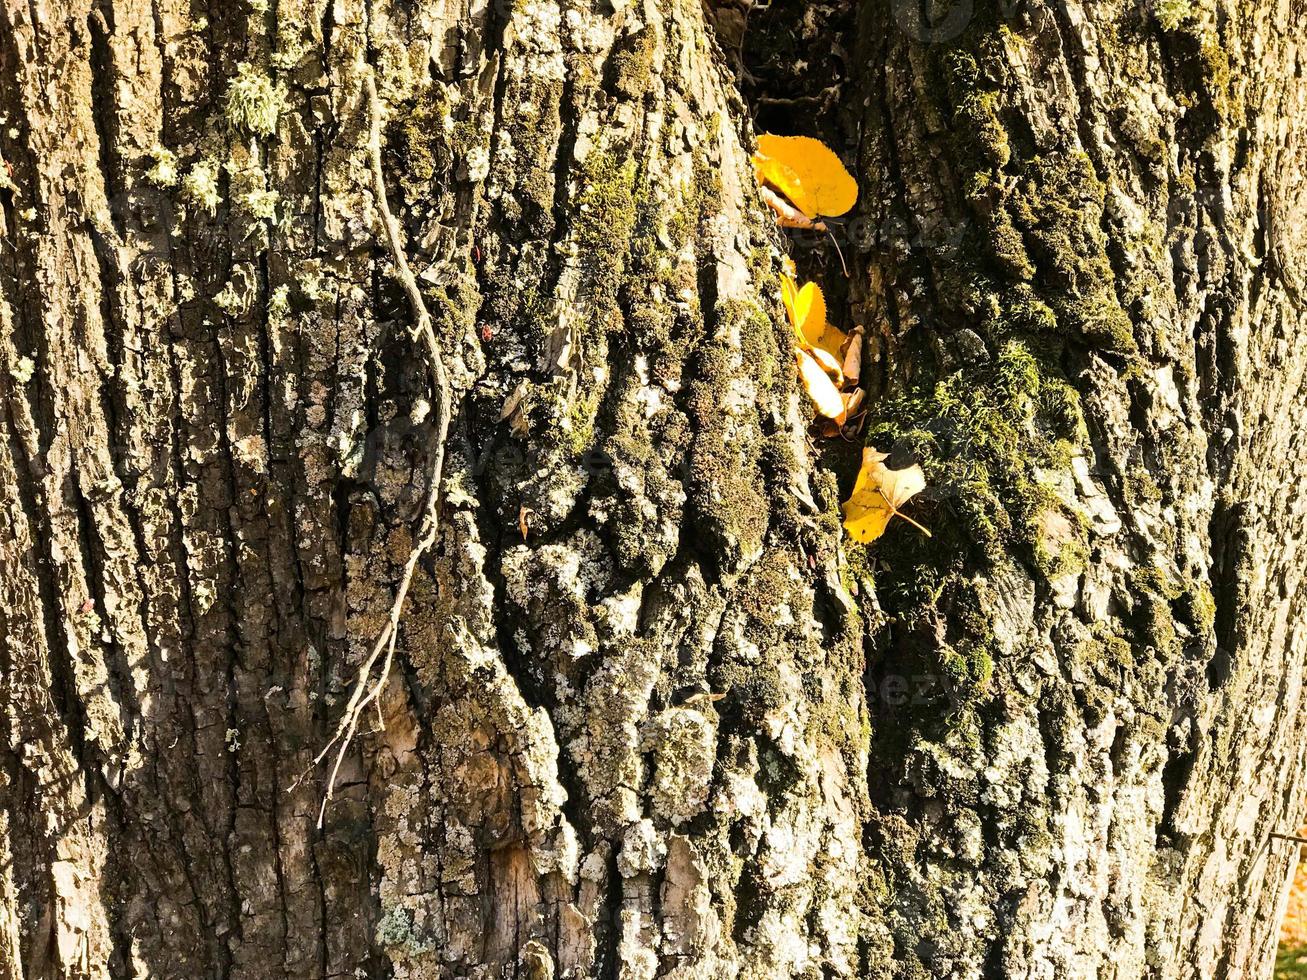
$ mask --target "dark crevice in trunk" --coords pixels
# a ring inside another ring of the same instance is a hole
[[[116,87],[121,80],[114,68],[109,39],[114,30],[112,4],[100,4],[93,9],[85,25],[89,42],[92,113],[98,138],[99,168],[114,227],[120,238],[125,232],[125,187],[121,171],[123,162],[120,158],[116,139],[117,119]],[[78,46],[74,32],[74,50]],[[79,206],[84,207],[86,202],[80,202]]]
[[[239,493],[234,470],[233,450],[230,440],[230,395],[229,370],[219,333],[222,328],[215,325],[213,341],[218,404],[216,413],[219,426],[222,481],[230,496],[224,522],[226,526],[223,538],[227,545],[223,567],[231,581],[219,600],[226,605],[224,645],[226,721],[228,731],[240,731],[240,717],[235,675],[240,639],[235,630],[242,614],[239,595],[248,603],[247,584],[240,574],[240,563],[236,548],[238,526],[236,497]],[[222,838],[221,856],[226,878],[229,931],[218,939],[220,954],[219,966],[223,980],[228,980],[235,960],[233,943],[239,944],[242,936],[241,891],[237,883],[234,863],[229,843],[238,839],[236,829],[241,780],[239,753],[228,746],[224,767],[230,790],[229,811],[225,816],[226,833]]]
[[[1234,666],[1234,658],[1246,639],[1241,624],[1245,610],[1243,592],[1248,568],[1255,559],[1247,553],[1248,533],[1245,524],[1247,517],[1247,506],[1241,502],[1232,506],[1218,503],[1209,524],[1212,566],[1210,570],[1211,584],[1215,609],[1214,620],[1216,647],[1207,666],[1208,689],[1215,691],[1225,685]]]

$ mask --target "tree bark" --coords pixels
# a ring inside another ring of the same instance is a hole
[[[0,1],[0,668],[0,980],[105,977],[1254,977],[1267,973],[1294,848],[1267,835],[1297,827],[1306,790],[1300,425],[1305,102],[1301,3],[960,3],[925,10],[902,0],[743,9],[686,0],[250,2],[198,9],[174,0]],[[786,250],[825,290],[841,326],[865,325],[869,415],[852,441],[810,437],[776,279]],[[835,227],[849,276],[826,241],[781,235],[757,198],[747,156],[755,128],[820,135],[845,156],[862,188],[856,212]],[[841,537],[840,512],[864,442],[925,467],[932,487],[912,504],[932,538],[898,525],[866,549]],[[438,536],[416,564],[388,679],[335,779],[313,760],[332,738],[419,543],[432,463],[443,450]],[[405,236],[400,256],[388,245],[370,154],[371,76],[382,112],[381,183]],[[417,315],[429,310],[453,397],[448,438]]]

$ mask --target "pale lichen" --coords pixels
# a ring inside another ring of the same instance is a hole
[[[278,83],[274,84],[270,78],[243,61],[237,66],[236,74],[229,87],[226,99],[226,115],[231,127],[259,136],[271,136],[276,130],[278,120],[285,103],[286,93],[284,86]]]
[[[1165,31],[1175,31],[1194,15],[1192,0],[1156,0],[1153,13],[1158,23]]]
[[[274,289],[269,296],[267,311],[268,320],[271,324],[278,325],[286,321],[290,313],[290,305],[289,300],[290,288],[288,284],[282,284]]]
[[[279,200],[279,195],[275,190],[257,189],[251,191],[243,197],[241,203],[251,216],[257,219],[275,221],[276,217],[276,205]]]
[[[162,189],[168,189],[176,186],[179,180],[178,161],[175,154],[161,145],[157,144],[147,152],[147,156],[153,161],[153,165],[146,171],[145,176],[146,181]]]
[[[414,924],[411,910],[402,906],[395,906],[386,911],[378,922],[374,934],[375,942],[384,949],[400,951],[410,956],[420,956],[438,951],[438,947],[431,939],[418,934]]]
[[[196,163],[181,181],[181,191],[183,200],[205,210],[210,214],[214,214],[221,201],[221,196],[218,188],[217,171],[216,165],[208,161],[201,161]]]
[[[35,370],[35,365],[31,358],[24,356],[19,358],[15,365],[10,370],[10,375],[20,385],[28,383],[33,377]]]

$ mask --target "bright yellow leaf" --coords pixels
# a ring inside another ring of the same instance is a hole
[[[782,296],[791,322],[802,341],[809,346],[814,346],[814,337],[819,336],[826,321],[826,306],[823,294],[815,282],[805,283],[800,289],[795,281],[788,276],[782,276]]]
[[[796,354],[801,381],[820,415],[842,423],[845,417],[845,403],[838,389],[817,361],[805,351],[796,349]]]
[[[863,461],[850,498],[843,504],[844,526],[852,538],[863,543],[869,543],[882,535],[891,519],[897,515],[912,524],[928,536],[930,532],[915,521],[903,514],[900,509],[909,499],[924,489],[926,483],[924,473],[918,464],[899,470],[890,470],[884,463],[889,454],[865,447],[863,454]]]
[[[779,191],[810,220],[820,215],[839,216],[850,210],[856,201],[858,193],[857,185],[835,153],[818,140],[809,137],[762,134],[753,161],[759,184],[769,185]]]
[[[782,296],[790,322],[798,337],[801,346],[811,352],[821,360],[834,362],[835,370],[831,372],[839,377],[842,361],[842,350],[848,337],[841,331],[827,322],[824,296],[816,283],[808,282],[801,288],[788,276],[782,275]],[[815,353],[822,350],[829,357],[823,358]]]
[[[805,350],[822,368],[833,381],[838,385],[843,383],[842,371],[840,362],[825,350],[821,348],[811,348]]]

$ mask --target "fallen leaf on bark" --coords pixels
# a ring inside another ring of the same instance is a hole
[[[819,414],[842,423],[845,416],[844,400],[834,383],[814,357],[803,350],[797,350],[796,355],[801,381]]]
[[[809,220],[823,216],[840,216],[852,208],[858,196],[857,185],[836,154],[818,140],[808,137],[764,134],[758,138],[758,148],[752,159],[759,185],[780,194]]]
[[[849,383],[857,383],[860,378],[864,328],[859,324],[849,335],[842,365],[842,372]]]
[[[526,393],[528,389],[528,382],[522,380],[514,389],[505,401],[501,409],[499,416],[500,421],[507,419],[514,414]]]
[[[798,338],[801,347],[808,351],[835,376],[837,383],[842,381],[842,350],[847,340],[846,335],[827,321],[827,309],[824,296],[815,282],[808,282],[801,287],[787,275],[782,275],[782,296],[790,322]]]
[[[868,543],[882,536],[893,516],[899,516],[928,536],[930,531],[900,511],[907,501],[925,488],[926,483],[924,474],[919,464],[898,470],[891,470],[883,462],[890,456],[868,447],[864,449],[862,465],[850,498],[843,505],[844,525],[851,537],[862,543]]]

